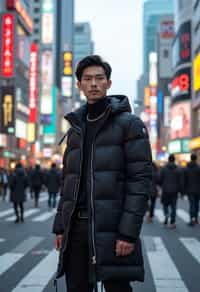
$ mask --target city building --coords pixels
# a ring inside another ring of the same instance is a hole
[[[1,1],[1,24],[0,37],[1,41],[0,62],[0,85],[1,89],[0,96],[0,161],[1,166],[11,167],[15,162],[20,160],[25,164],[30,160],[31,160],[34,153],[34,147],[28,140],[28,125],[30,117],[30,106],[31,102],[29,94],[29,68],[30,58],[31,36],[33,28],[33,23],[31,17],[30,6],[30,2],[26,0],[20,0],[16,1]]]
[[[145,0],[143,6],[143,73],[148,72],[149,72],[149,56],[150,52],[155,52],[156,50],[156,43],[155,36],[157,32],[158,26],[160,22],[160,18],[164,15],[169,15],[173,14],[174,10],[174,0]]]
[[[75,26],[74,45],[74,64],[76,68],[76,64],[83,58],[88,55],[89,55],[93,54],[94,50],[94,44],[92,40],[92,36],[91,27],[89,23],[85,22],[81,23],[76,23]],[[79,91],[75,84],[75,91],[74,89],[75,97],[75,101],[79,103],[78,104],[80,103],[81,99]]]
[[[168,152],[171,153],[176,154],[177,160],[181,163],[186,163],[190,158],[190,151],[189,146],[192,130],[191,123],[192,119],[191,112],[191,101],[192,97],[191,90],[192,76],[191,72],[192,48],[191,23],[192,17],[192,1],[182,0],[175,2],[175,36],[172,49],[172,56],[173,76],[171,82],[171,96],[170,119],[170,141],[168,145]]]
[[[38,0],[31,0],[30,3],[31,8],[31,12],[33,23],[33,29],[31,37],[32,38],[32,42],[39,44],[40,44],[41,30],[41,7],[42,1]]]
[[[197,152],[198,158],[200,161],[200,1],[198,0],[194,0],[192,1],[193,5],[192,8],[193,12],[192,23],[192,71],[193,75],[192,82],[192,137],[193,137],[190,143],[190,147],[191,151]]]

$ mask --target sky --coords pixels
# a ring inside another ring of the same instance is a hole
[[[121,1],[111,0],[75,0],[75,22],[90,22],[92,31],[92,37],[95,44],[95,49],[94,53],[102,56],[105,60],[109,62],[113,70],[112,77],[112,86],[108,93],[109,94],[125,94],[130,98],[131,104],[136,95],[137,85],[137,80],[142,71],[142,4],[143,0],[125,0]]]

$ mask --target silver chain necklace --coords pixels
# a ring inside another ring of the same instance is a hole
[[[86,117],[87,121],[92,122],[94,122],[102,118],[105,114],[107,110],[107,107],[104,112],[96,118],[92,119],[91,120],[88,116],[88,113]]]

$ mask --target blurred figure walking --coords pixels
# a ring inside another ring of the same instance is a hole
[[[33,194],[34,198],[35,205],[36,209],[38,206],[39,198],[42,186],[44,182],[43,172],[41,171],[40,166],[39,164],[36,164],[34,169],[32,171],[30,177],[31,178],[30,181]]]
[[[187,166],[184,171],[184,190],[187,195],[188,194],[190,219],[189,226],[193,226],[198,223],[199,206],[200,196],[200,167],[197,163],[197,157],[195,154],[191,154],[191,160],[187,165]]]
[[[148,206],[147,217],[146,215],[147,222],[151,223],[153,221],[154,213],[156,202],[156,200],[158,196],[158,185],[159,179],[158,168],[154,161],[152,164],[152,181],[150,197],[148,202]]]
[[[3,200],[5,200],[7,194],[8,182],[8,175],[6,169],[2,168],[0,170],[0,195],[1,195]]]
[[[180,171],[176,164],[175,163],[175,158],[173,154],[171,154],[168,159],[168,163],[161,169],[160,178],[160,183],[162,190],[162,194],[161,201],[163,205],[163,207],[165,218],[164,225],[168,225],[169,216],[170,218],[170,223],[169,227],[172,228],[176,228],[176,213],[177,203],[178,193],[181,192],[181,178]],[[171,209],[170,212],[170,216],[169,213],[169,208]]]
[[[9,183],[11,192],[10,191],[11,198],[11,202],[13,202],[13,205],[16,217],[15,223],[17,223],[21,220],[22,223],[24,220],[24,215],[23,217],[24,211],[24,205],[23,205],[26,198],[26,196],[25,191],[28,186],[28,178],[20,162],[16,166],[15,171],[10,175],[9,179]],[[19,214],[19,208],[20,210],[20,217]]]
[[[59,170],[57,168],[55,163],[52,163],[51,168],[47,173],[46,178],[46,186],[48,190],[48,197],[49,195],[48,203],[48,207],[51,208],[53,207],[54,209],[56,206],[56,198],[57,194],[59,191],[61,183],[61,178]]]

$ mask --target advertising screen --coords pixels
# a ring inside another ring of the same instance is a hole
[[[174,104],[171,108],[171,115],[170,133],[170,137],[172,140],[174,139],[190,137],[191,127],[191,111],[190,102],[178,102],[180,103]]]
[[[12,134],[14,133],[15,121],[15,91],[13,86],[8,86],[6,87],[2,87],[0,93],[0,106],[1,104],[0,111],[0,132],[6,134]]]
[[[173,43],[172,54],[172,60],[173,66],[174,68],[179,65],[191,61],[191,23],[189,20],[181,25],[177,34],[175,38]]]
[[[200,53],[198,53],[194,59],[193,64],[193,88],[195,92],[196,92],[200,91]]]
[[[191,70],[189,66],[188,68],[184,68],[177,71],[172,80],[171,85],[171,94],[173,98],[173,101],[180,99],[190,99],[191,91]]]

